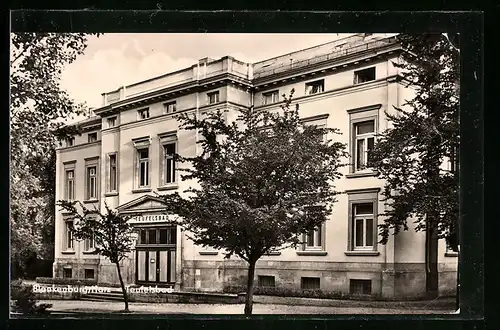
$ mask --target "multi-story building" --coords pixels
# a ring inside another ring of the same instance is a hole
[[[299,103],[303,121],[341,130],[342,135],[335,137],[348,145],[352,165],[342,169],[344,177],[336,182],[336,188],[346,193],[339,195],[332,214],[322,227],[306,236],[307,243],[299,248],[272,253],[258,261],[256,275],[257,285],[293,288],[320,288],[326,290],[369,294],[383,298],[416,297],[425,293],[425,234],[410,230],[391,237],[386,245],[377,244],[377,215],[384,208],[380,194],[383,183],[372,170],[366,169],[367,153],[375,142],[375,134],[387,128],[389,124],[384,112],[402,104],[411,97],[412,89],[405,87],[394,64],[401,49],[394,36],[360,34],[256,63],[245,63],[229,56],[216,60],[205,58],[188,68],[143,81],[102,94],[103,105],[94,111],[95,116],[80,123],[84,133],[67,141],[65,146],[57,150],[56,199],[81,200],[89,207],[104,209],[104,202],[121,213],[134,216],[131,221],[138,230],[134,248],[122,265],[125,283],[171,285],[178,289],[222,290],[225,285],[244,285],[247,274],[246,263],[236,258],[224,259],[220,251],[194,245],[179,228],[171,224],[154,192],[163,193],[186,190],[191,183],[181,181],[171,156],[176,152],[185,156],[198,154],[197,133],[180,129],[174,115],[181,113],[201,114],[219,109],[228,111],[228,121],[235,117],[238,110],[253,106],[257,109],[274,109],[280,106],[281,96],[295,89],[293,102]],[[71,235],[72,218],[57,209],[54,277],[93,278],[99,283],[118,283],[116,268],[106,259],[95,254],[92,240],[76,241]],[[455,290],[457,256],[447,251],[445,242],[439,242],[439,288],[442,295]]]

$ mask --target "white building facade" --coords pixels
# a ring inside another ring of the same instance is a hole
[[[344,176],[335,183],[338,190],[347,192],[339,196],[331,216],[318,231],[307,235],[307,243],[300,248],[284,250],[264,257],[257,262],[256,281],[258,285],[297,289],[317,289],[367,295],[388,299],[418,297],[425,294],[425,234],[410,230],[391,237],[386,245],[378,244],[377,215],[384,208],[380,194],[383,183],[372,170],[366,169],[367,153],[375,142],[375,134],[386,129],[389,124],[384,111],[403,104],[413,93],[398,77],[398,70],[392,63],[397,60],[401,48],[393,36],[359,34],[257,63],[245,63],[228,56],[215,60],[205,58],[188,68],[104,93],[102,107],[94,110],[96,116],[80,123],[83,131],[57,150],[56,200],[80,200],[89,208],[104,209],[104,202],[121,213],[134,216],[133,221],[137,234],[133,250],[122,265],[125,282],[129,284],[149,284],[171,286],[181,290],[197,289],[209,291],[222,291],[225,286],[245,285],[247,273],[245,262],[234,257],[226,260],[221,252],[194,245],[179,228],[171,224],[163,212],[161,201],[153,192],[164,193],[186,190],[190,183],[182,181],[171,156],[176,152],[184,156],[192,156],[199,152],[196,132],[180,130],[174,114],[228,110],[228,120],[235,118],[238,110],[253,106],[257,109],[278,109],[282,96],[294,89],[293,103],[298,103],[304,121],[340,130],[342,134],[334,137],[348,145],[351,165],[342,169]],[[102,284],[119,283],[115,266],[93,252],[94,243],[90,240],[76,242],[70,233],[73,219],[58,208],[56,212],[56,252],[54,266],[54,277],[93,279]],[[445,242],[439,242],[439,287],[441,295],[451,294],[455,288],[457,256],[447,251]]]

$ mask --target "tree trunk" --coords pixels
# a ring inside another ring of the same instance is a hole
[[[431,224],[430,226],[426,228],[426,256],[425,260],[426,272],[426,292],[429,298],[436,298],[438,295],[438,243],[437,232]]]
[[[116,264],[119,278],[122,291],[124,299],[125,307],[125,312],[129,312],[128,303],[128,295],[122,278],[120,266],[118,261]]]
[[[254,260],[253,262],[249,262],[248,275],[247,284],[247,288],[244,313],[246,315],[250,315],[252,314],[253,302],[254,280],[255,270],[255,266],[256,262]]]

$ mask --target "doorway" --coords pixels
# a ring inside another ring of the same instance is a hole
[[[175,284],[176,278],[176,226],[160,226],[158,227],[149,227],[139,228],[139,240],[136,246],[136,284]]]

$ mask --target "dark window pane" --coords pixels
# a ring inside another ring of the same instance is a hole
[[[314,230],[312,230],[308,232],[307,237],[307,246],[314,246]]]
[[[145,229],[141,229],[140,232],[140,244],[146,244],[147,242],[147,231]]]
[[[371,219],[366,219],[366,246],[373,246],[373,220]]]
[[[357,134],[360,135],[360,134],[373,133],[374,131],[374,121],[372,120],[368,121],[362,122],[356,124],[357,126]]]
[[[140,158],[148,158],[149,152],[148,154],[148,149],[144,149],[140,151]]]
[[[275,287],[275,277],[273,276],[258,276],[258,285],[262,287]]]
[[[173,155],[175,152],[175,144],[169,144],[165,146],[165,154],[168,155]]]
[[[357,148],[356,152],[357,162],[357,169],[359,169],[363,168],[365,161],[365,148],[364,139],[360,139],[362,140],[357,140]]]
[[[148,244],[156,244],[156,229],[150,229],[152,230],[148,230],[148,237],[149,239]]]
[[[72,278],[72,269],[67,268],[63,270],[63,277],[66,278]]]
[[[168,243],[172,244],[176,244],[176,239],[177,235],[176,226],[173,226],[169,228],[170,230],[169,229],[170,235],[170,242]]]
[[[160,229],[160,242],[158,243],[163,244],[168,244],[167,235],[167,229]]]
[[[362,294],[367,295],[371,294],[371,280],[370,280],[351,279],[350,282],[350,293],[356,295],[360,295]]]
[[[145,163],[141,163],[140,166],[140,186],[144,186],[145,184]]]
[[[355,246],[363,246],[363,221],[362,219],[358,219],[355,223]]]
[[[322,244],[322,228],[323,227],[319,226],[317,232],[316,230],[317,242],[316,246],[321,246]]]
[[[167,160],[166,167],[166,183],[171,183],[173,181],[172,178],[172,162],[169,160]]]
[[[367,165],[370,165],[371,163],[371,151],[373,150],[374,146],[374,138],[368,138],[368,144],[367,148],[368,152],[367,157]]]
[[[370,138],[368,138],[368,146],[367,150],[373,150],[374,146],[374,138],[372,137]]]
[[[93,279],[94,277],[94,269],[85,269],[85,279]]]
[[[301,289],[307,290],[316,289],[320,289],[320,278],[316,277],[302,277],[301,280]]]
[[[361,203],[363,204],[359,204],[355,205],[355,214],[358,215],[369,214],[373,214],[373,203]]]

